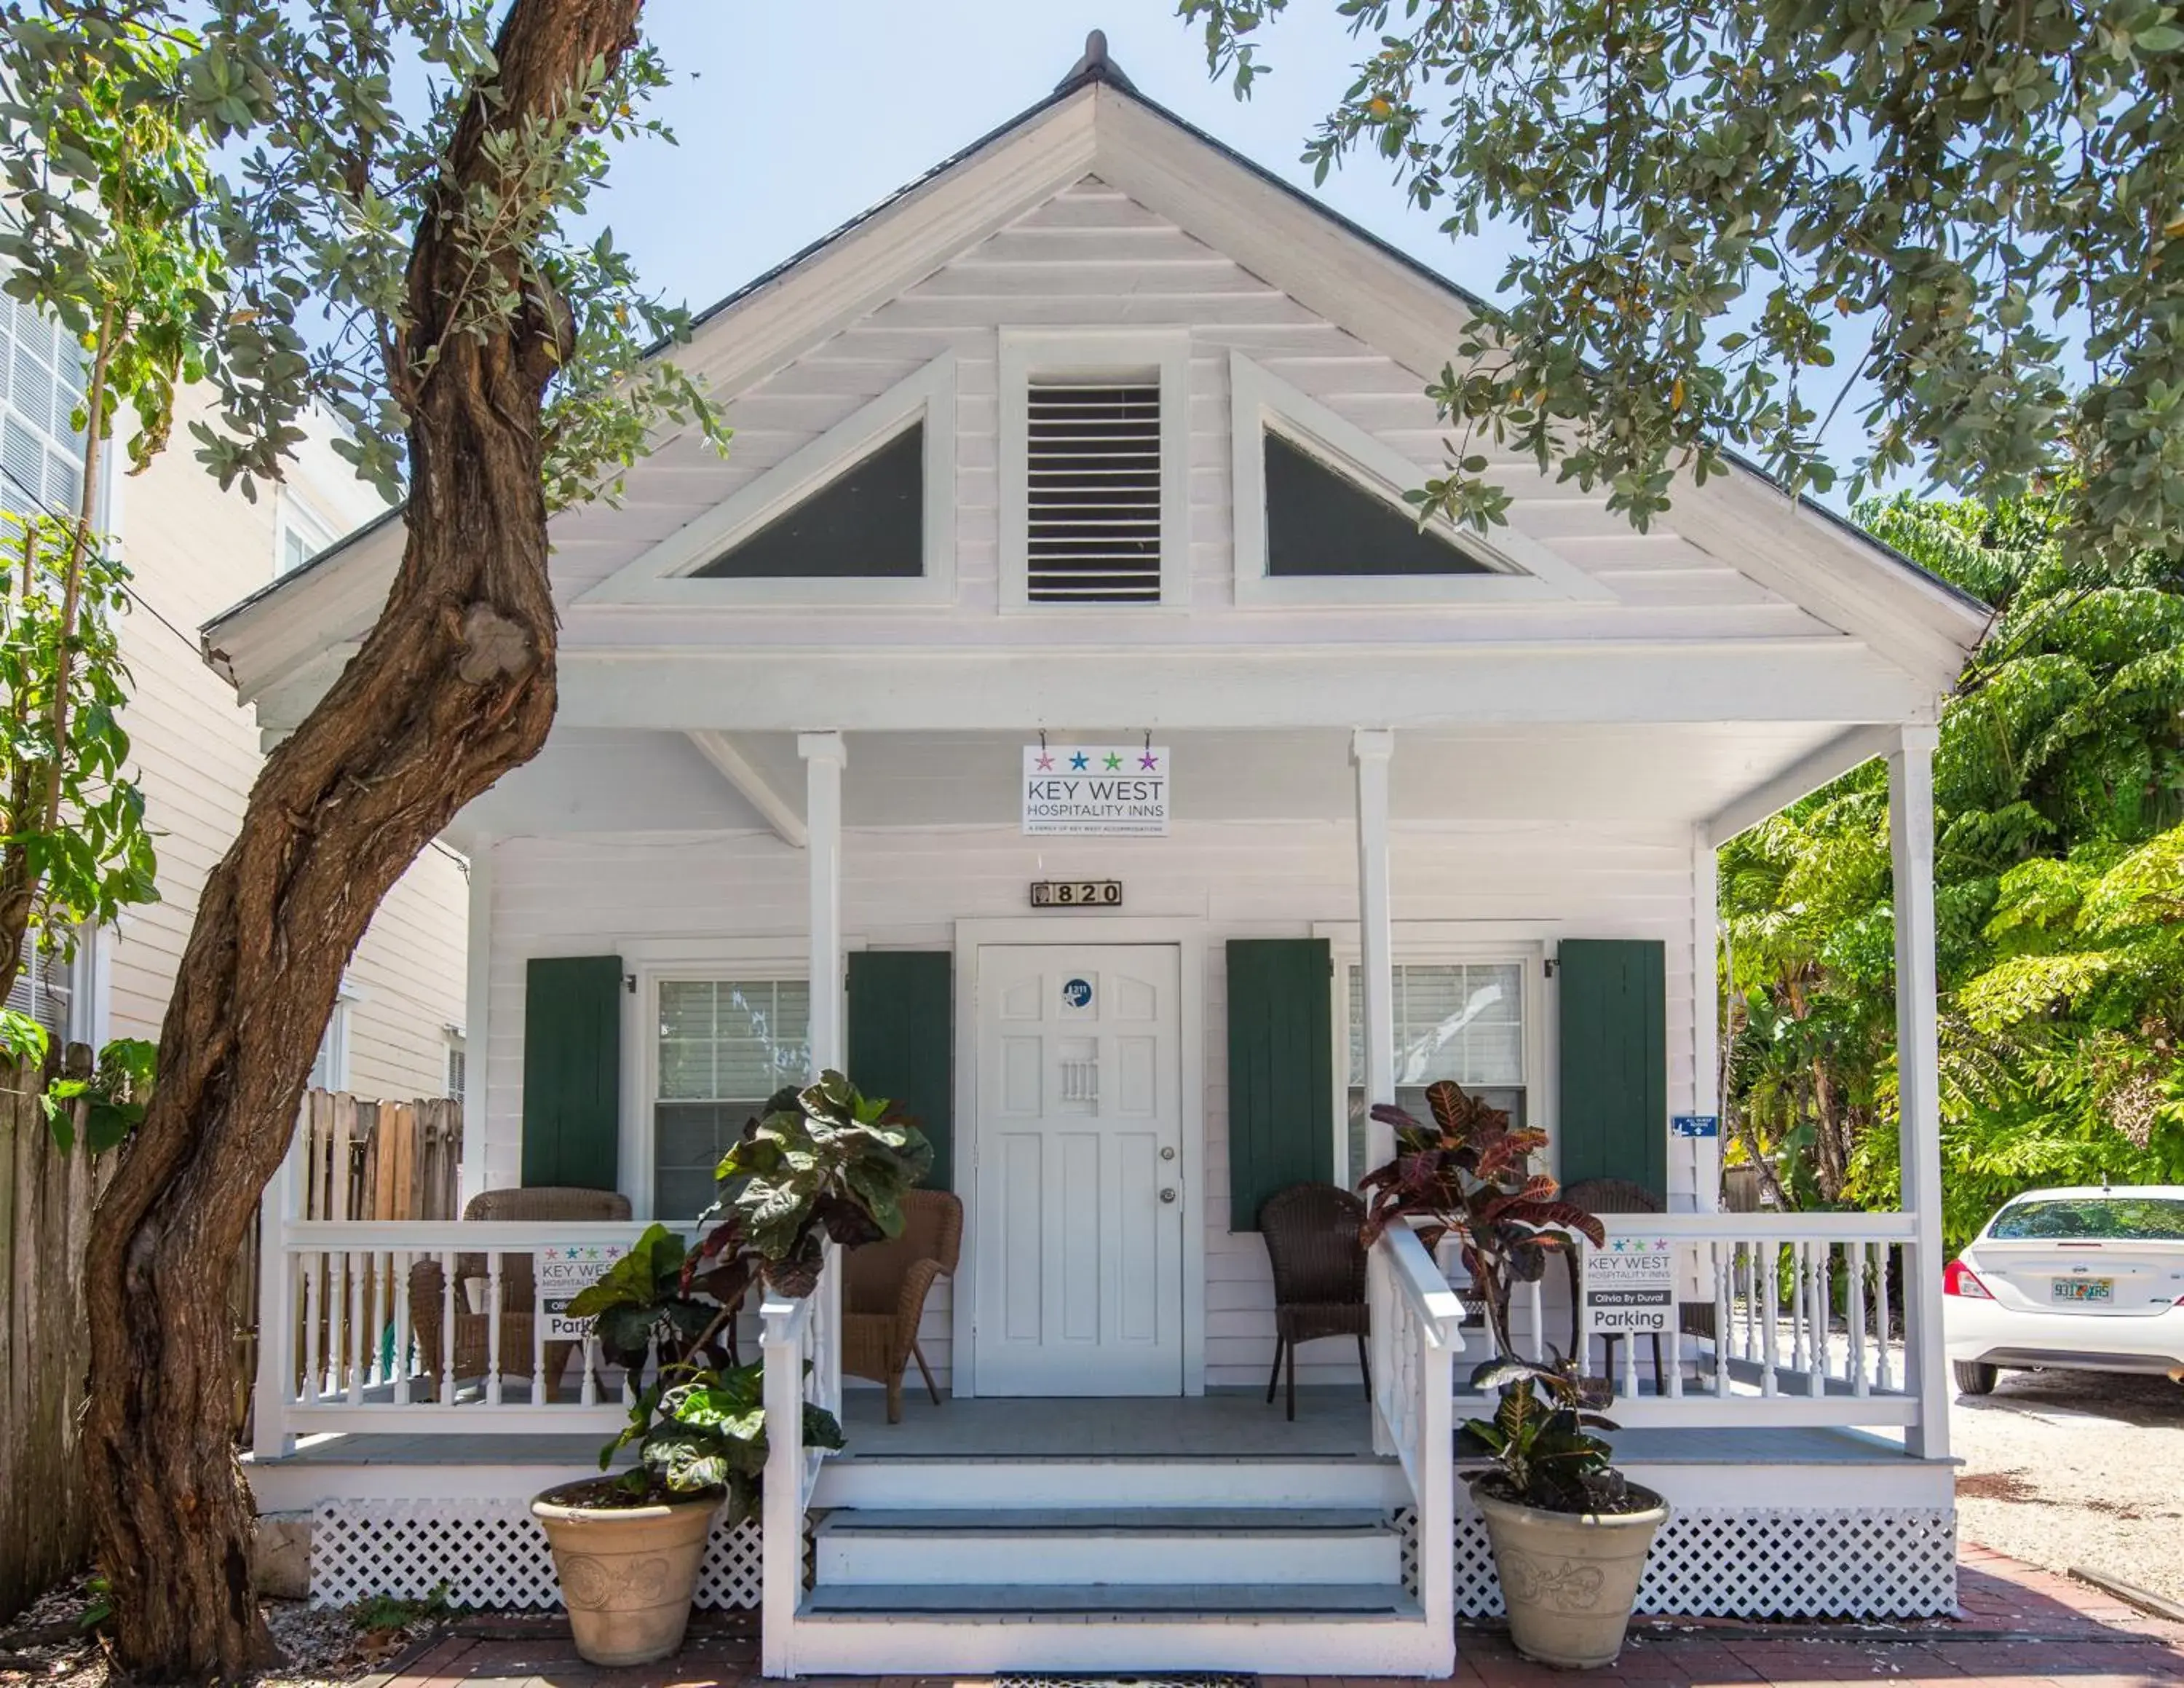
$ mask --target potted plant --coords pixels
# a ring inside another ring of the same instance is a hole
[[[1559,1197],[1555,1179],[1531,1169],[1531,1157],[1546,1144],[1544,1132],[1511,1129],[1507,1115],[1444,1080],[1427,1089],[1430,1126],[1387,1104],[1374,1107],[1373,1118],[1396,1129],[1396,1157],[1366,1177],[1368,1244],[1394,1223],[1414,1224],[1429,1250],[1452,1235],[1482,1307],[1496,1354],[1473,1371],[1471,1389],[1503,1392],[1494,1417],[1466,1426],[1494,1462],[1472,1478],[1474,1496],[1486,1521],[1516,1646],[1533,1660],[1573,1669],[1606,1665],[1618,1657],[1650,1545],[1669,1512],[1661,1496],[1627,1481],[1612,1467],[1609,1445],[1590,1432],[1616,1427],[1586,1410],[1586,1390],[1574,1359],[1538,1364],[1516,1356],[1507,1326],[1512,1286],[1540,1279],[1552,1253],[1606,1241],[1599,1219]]]
[[[694,1250],[664,1226],[653,1225],[601,1279],[571,1300],[570,1315],[589,1319],[605,1361],[625,1369],[635,1389],[627,1426],[599,1454],[604,1473],[623,1449],[634,1446],[637,1460],[627,1470],[559,1486],[534,1498],[531,1508],[547,1533],[579,1654],[598,1666],[635,1664],[669,1656],[680,1646],[710,1528],[724,1505],[736,1520],[756,1514],[767,1452],[761,1365],[736,1363],[733,1320],[755,1283],[799,1296],[815,1288],[828,1238],[848,1247],[900,1232],[900,1197],[930,1167],[931,1147],[914,1126],[831,1070],[810,1087],[777,1092],[719,1165],[720,1198],[699,1223],[719,1219]],[[806,1404],[802,1439],[808,1445],[839,1449],[844,1442],[833,1415]]]

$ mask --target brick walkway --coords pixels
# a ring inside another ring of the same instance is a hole
[[[2093,1589],[1973,1545],[1963,1550],[1960,1619],[1900,1626],[1749,1625],[1717,1621],[1640,1623],[1613,1669],[1571,1676],[1519,1659],[1502,1631],[1462,1629],[1456,1683],[1502,1688],[1555,1683],[1680,1688],[1685,1684],[1984,1683],[2007,1688],[2142,1688],[2147,1685],[2184,1684],[2184,1625],[2153,1619]],[[719,1623],[699,1618],[681,1656],[660,1667],[598,1671],[577,1660],[561,1622],[544,1619],[482,1620],[458,1625],[386,1681],[386,1688],[738,1688],[758,1680],[757,1641],[749,1620]],[[1261,1688],[1346,1688],[1342,1679],[1267,1678]],[[880,1681],[827,1678],[827,1688],[920,1688],[911,1678]]]

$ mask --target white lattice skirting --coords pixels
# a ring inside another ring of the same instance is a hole
[[[314,1513],[310,1585],[312,1604],[339,1607],[374,1594],[424,1600],[438,1589],[456,1606],[503,1608],[558,1607],[563,1603],[544,1533],[522,1501],[387,1501],[331,1502]],[[761,1603],[760,1532],[755,1520],[732,1526],[716,1523],[699,1576],[695,1602],[701,1608],[755,1608]]]
[[[1956,1529],[1953,1509],[1730,1510],[1696,1508],[1675,1513],[1655,1540],[1638,1596],[1639,1612],[1762,1619],[1778,1618],[1903,1618],[1950,1614],[1956,1609]],[[1457,1514],[1456,1550],[1457,1611],[1464,1617],[1500,1615],[1504,1607],[1485,1520],[1468,1507]]]

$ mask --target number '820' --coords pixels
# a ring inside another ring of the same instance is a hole
[[[1061,907],[1118,907],[1123,899],[1121,882],[1114,880],[1039,881],[1031,884],[1031,903],[1034,908]]]

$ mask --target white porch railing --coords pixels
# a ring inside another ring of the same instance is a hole
[[[1453,1664],[1455,1485],[1453,1404],[1454,1361],[1462,1350],[1462,1305],[1412,1230],[1399,1224],[1384,1233],[1367,1259],[1369,1346],[1376,1452],[1395,1455],[1402,1467],[1417,1512],[1418,1590],[1429,1635],[1450,1636],[1451,1652],[1443,1670]]]
[[[843,1402],[838,1332],[840,1281],[839,1248],[829,1243],[820,1283],[811,1295],[798,1300],[769,1295],[760,1307],[767,1450],[762,1498],[762,1663],[766,1676],[782,1680],[794,1674],[794,1624],[804,1592],[805,1519],[825,1450],[805,1445],[802,1411],[807,1403],[838,1416]]]
[[[1625,1426],[1675,1425],[1908,1426],[1919,1420],[1919,1385],[1892,1312],[1892,1286],[1906,1297],[1923,1293],[1918,1279],[1904,1277],[1906,1253],[1916,1242],[1914,1217],[1897,1213],[1602,1215],[1609,1235],[1678,1244],[1677,1305],[1659,1342],[1663,1366],[1656,1377],[1648,1336],[1621,1337],[1613,1344],[1614,1418]],[[1548,1306],[1548,1293],[1563,1273],[1552,1260],[1546,1281],[1521,1287],[1517,1321],[1533,1357],[1569,1346],[1569,1309]],[[1601,1339],[1587,1344],[1595,1363],[1603,1356]]]

